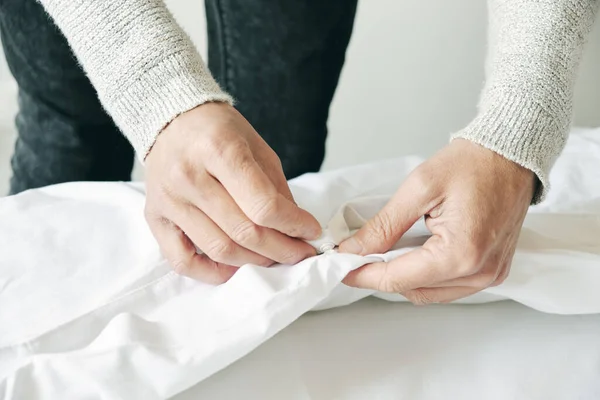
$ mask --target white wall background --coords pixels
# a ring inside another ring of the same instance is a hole
[[[341,81],[331,109],[330,134],[325,169],[386,157],[417,153],[428,155],[446,143],[448,134],[461,128],[474,116],[477,99],[483,80],[483,66],[486,43],[486,2],[469,0],[362,0],[359,4],[358,14]],[[580,125],[600,126],[600,30],[597,29],[589,43],[577,89],[575,122]],[[202,53],[206,55],[204,9],[202,0],[166,0],[180,22],[192,36]],[[13,97],[12,91],[4,89],[10,78],[2,62],[0,66],[0,108],[11,113],[11,106],[2,101]],[[2,171],[8,149],[0,148],[0,191],[7,173]],[[0,132],[0,147],[7,146],[8,140],[3,141]],[[7,125],[5,118],[0,124],[0,129]]]
[[[329,168],[404,154],[430,154],[445,144],[449,134],[465,126],[475,114],[478,96],[484,79],[483,70],[486,47],[487,10],[485,1],[459,0],[361,0],[359,6],[356,23],[341,81],[332,105],[329,125],[330,133],[325,168]],[[586,53],[577,90],[575,124],[588,126],[600,126],[600,29],[596,29]],[[166,0],[175,15],[205,54],[205,25],[202,1],[178,0]]]

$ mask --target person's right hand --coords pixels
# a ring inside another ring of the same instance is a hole
[[[146,219],[164,255],[177,273],[206,282],[217,284],[227,281],[242,264],[250,263],[266,267],[274,263],[294,264],[316,253],[312,246],[299,239],[315,239],[321,234],[321,227],[314,217],[296,205],[288,186],[278,157],[239,112],[225,103],[206,103],[175,118],[158,137],[146,160]],[[198,254],[194,245],[200,249],[202,254]]]

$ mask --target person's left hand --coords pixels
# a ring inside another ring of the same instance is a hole
[[[364,255],[384,252],[390,249],[419,218],[425,216],[425,222],[432,235],[423,246],[402,255],[388,263],[375,263],[364,266],[352,272],[345,278],[344,283],[350,286],[388,292],[400,293],[415,304],[444,303],[471,295],[490,286],[501,284],[508,274],[522,224],[533,195],[535,178],[532,172],[490,150],[463,139],[457,139],[412,172],[389,203],[372,219],[352,237],[340,244],[339,251]]]

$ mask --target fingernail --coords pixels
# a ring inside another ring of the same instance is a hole
[[[344,253],[361,254],[363,250],[363,248],[361,244],[353,237],[351,237],[340,244],[339,249],[340,251]]]

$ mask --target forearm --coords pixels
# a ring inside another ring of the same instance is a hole
[[[102,104],[135,148],[141,158],[145,157],[162,128],[178,115],[208,101],[220,101],[231,102],[231,98],[221,90],[208,71],[189,37],[178,25],[162,0],[39,0],[66,37],[79,61],[97,91]]]
[[[468,127],[453,136],[470,140],[490,149],[531,170],[536,174],[541,184],[534,199],[535,203],[543,198],[548,189],[548,176],[551,168],[564,146],[571,122],[573,92],[579,63],[586,38],[593,24],[598,3],[593,0],[488,0],[490,25],[489,32],[489,50],[486,68],[486,83],[481,96],[478,115]]]

